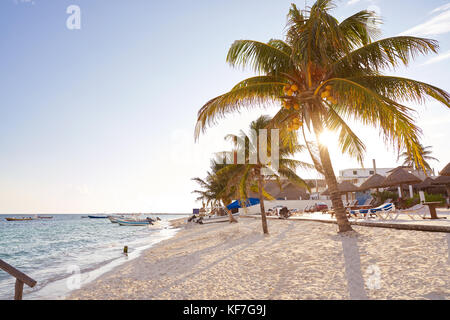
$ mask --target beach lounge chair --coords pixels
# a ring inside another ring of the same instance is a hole
[[[370,198],[367,198],[363,204],[360,206],[365,206],[365,207],[369,206],[373,206],[375,204],[376,200],[376,199],[372,197],[368,197]],[[389,202],[391,201],[387,201],[385,202]]]
[[[420,219],[424,219],[429,213],[429,209],[427,206],[420,204],[418,204],[408,209],[402,210],[398,210],[398,213],[401,214],[405,214],[411,218],[413,220],[415,220],[415,217],[419,217]]]
[[[398,215],[397,213],[395,217],[390,213],[395,210],[395,206],[391,203],[386,203],[376,208],[364,209],[354,210],[350,210],[350,216],[352,216],[356,218],[363,218],[367,219],[371,216],[375,216],[383,220],[387,220],[388,218],[393,219],[397,219]]]
[[[350,201],[344,206],[350,208],[355,207],[358,201],[359,200],[353,200],[351,201]]]
[[[399,217],[400,213],[397,209],[397,212],[393,203],[386,203],[374,209],[369,209],[372,214],[374,214],[379,218],[383,220],[395,220]]]

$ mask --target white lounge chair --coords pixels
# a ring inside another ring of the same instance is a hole
[[[405,214],[411,218],[413,220],[415,220],[415,217],[419,217],[420,219],[424,219],[426,215],[430,214],[429,213],[429,209],[427,206],[420,204],[418,204],[408,209],[402,210],[398,210],[397,212],[401,214]]]

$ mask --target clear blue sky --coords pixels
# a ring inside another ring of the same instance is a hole
[[[227,133],[236,132],[263,112],[259,110],[230,117],[194,144],[193,133],[197,110],[209,99],[227,90],[249,73],[232,69],[224,62],[230,43],[237,39],[251,39],[266,41],[272,38],[282,38],[287,12],[291,1],[271,0],[215,0],[175,1],[121,0],[1,0],[0,5],[0,87],[0,213],[157,211],[172,212],[189,212],[197,205],[191,192],[196,186],[189,178],[205,175],[212,152],[228,148],[222,137]],[[335,16],[341,19],[359,10],[369,7],[379,11],[385,22],[382,28],[384,38],[405,32],[440,40],[440,55],[421,57],[406,70],[398,70],[397,74],[428,82],[450,91],[448,72],[450,64],[450,1],[387,1],[349,0],[336,2]],[[424,131],[424,144],[433,146],[434,155],[442,161],[432,165],[439,170],[449,161],[450,112],[436,103],[428,103],[426,108],[419,108],[418,121]],[[360,132],[368,147],[366,166],[375,157],[379,166],[396,166],[395,155],[381,144],[376,131],[360,128]],[[71,3],[81,7],[81,30],[66,29],[66,9]],[[336,171],[357,165],[353,161],[332,150]],[[301,8],[304,0],[297,3]]]

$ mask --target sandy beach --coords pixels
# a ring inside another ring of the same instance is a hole
[[[269,220],[270,236],[264,236],[261,231],[261,221],[257,219],[241,218],[237,224],[183,225],[179,219],[178,224],[181,229],[176,236],[149,249],[138,258],[115,269],[71,294],[67,299],[450,299],[450,234],[444,233],[412,231],[354,226],[355,233],[338,236],[336,225],[307,221]]]

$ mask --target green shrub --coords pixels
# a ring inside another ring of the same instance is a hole
[[[441,194],[429,194],[425,192],[425,198],[427,202],[440,202],[445,205],[446,203],[446,197]],[[384,191],[379,193],[381,199],[380,199],[382,204],[383,203],[388,199],[392,199],[393,202],[398,200],[398,194],[399,193],[395,192]],[[416,193],[413,198],[408,198],[404,200],[404,205],[408,208],[420,203],[420,198],[418,193]],[[377,198],[377,194],[373,192],[372,196],[376,198]]]

